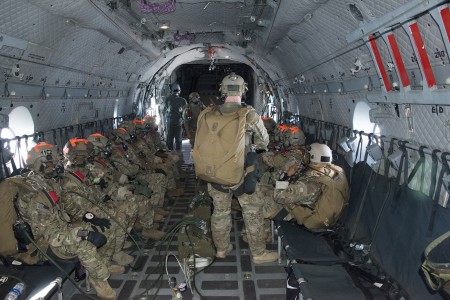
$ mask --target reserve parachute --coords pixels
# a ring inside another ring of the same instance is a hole
[[[192,155],[194,162],[196,176],[201,179],[211,183],[229,186],[233,186],[242,183],[244,175],[245,145],[246,115],[253,109],[244,107],[239,109],[237,112],[225,113],[221,112],[218,107],[210,107],[202,111],[198,118],[197,128],[194,147],[192,151]]]

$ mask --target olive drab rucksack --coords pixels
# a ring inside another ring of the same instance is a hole
[[[18,243],[14,235],[13,227],[17,220],[17,215],[13,204],[13,200],[18,192],[16,186],[12,183],[6,180],[2,180],[0,184],[0,203],[1,207],[0,212],[0,255],[6,256],[16,254],[18,250]]]
[[[450,295],[450,230],[448,232],[440,236],[430,243],[426,248],[424,253],[425,259],[422,265],[422,270],[429,285],[432,289],[436,291],[441,290]]]
[[[60,200],[54,191],[47,191],[44,184],[39,177],[24,177],[19,175],[3,180],[0,184],[0,205],[2,205],[0,212],[0,229],[2,234],[0,234],[0,255],[5,256],[12,256],[21,261],[30,265],[35,264],[40,260],[40,255],[35,255],[36,249],[35,245],[29,241],[25,241],[30,237],[25,238],[15,235],[14,229],[18,223],[24,223],[24,220],[19,216],[17,195],[22,194],[23,197],[27,198],[33,195],[39,198],[40,203],[45,207],[52,207]],[[41,247],[45,247],[48,243],[41,239],[36,241]],[[32,231],[28,234],[34,239]],[[30,231],[32,230],[27,223]],[[36,188],[37,185],[41,188]]]
[[[244,175],[245,145],[246,117],[252,108],[242,107],[237,112],[223,113],[216,107],[209,107],[202,111],[198,117],[197,128],[194,147],[192,151],[192,156],[194,161],[195,171],[197,177],[208,182],[229,186],[233,186],[242,182]]]

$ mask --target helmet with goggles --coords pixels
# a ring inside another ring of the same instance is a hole
[[[290,125],[292,126],[288,126],[284,132],[284,134],[285,138],[284,143],[286,147],[293,146],[301,146],[305,145],[306,138],[305,135],[302,130],[298,127],[294,125]]]
[[[119,144],[123,142],[130,142],[131,138],[131,137],[129,133],[125,128],[121,127],[117,129],[111,131],[109,135],[111,140],[114,142]]]
[[[275,131],[277,127],[277,125],[274,119],[270,118],[271,117],[266,117],[262,116],[261,118],[265,127],[267,131],[268,132],[270,133]]]
[[[65,158],[69,161],[71,165],[77,165],[75,166],[85,165],[89,160],[89,159],[93,157],[94,151],[94,145],[86,139],[80,138],[73,138],[68,141],[64,147],[63,152]]]
[[[157,130],[158,126],[157,126],[155,118],[149,115],[146,115],[143,120],[146,128],[152,129],[153,130]]]
[[[87,140],[92,143],[94,147],[94,151],[95,155],[100,155],[100,154],[105,158],[110,156],[111,154],[111,146],[109,141],[106,137],[99,133],[95,133],[88,136]]]
[[[63,172],[63,167],[60,163],[59,156],[57,152],[57,149],[54,145],[43,142],[38,143],[38,144],[31,148],[27,155],[26,165],[30,169],[36,172],[43,173],[47,177],[54,177],[58,174]]]

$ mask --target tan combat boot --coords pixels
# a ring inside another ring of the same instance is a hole
[[[160,240],[164,237],[166,233],[162,231],[160,231],[152,228],[150,229],[144,229],[142,232],[142,236],[147,239]]]
[[[98,299],[99,298],[103,300],[114,300],[117,296],[116,292],[112,289],[107,280],[101,280],[97,279],[89,278],[89,282],[91,286],[95,289]]]
[[[123,246],[122,249],[127,249],[132,247],[133,245],[134,247],[134,242],[130,241],[125,241]]]
[[[134,260],[133,256],[129,255],[124,252],[120,251],[120,252],[115,253],[112,258],[116,263],[122,266],[128,265],[129,264],[133,262]]]
[[[159,207],[155,209],[155,213],[161,215],[165,217],[170,215],[170,212],[165,210],[162,208]]]
[[[233,245],[231,244],[229,244],[227,249],[223,251],[217,251],[216,253],[216,257],[219,258],[225,258],[233,249]]]
[[[113,275],[121,274],[125,273],[125,267],[120,265],[110,265],[108,268],[108,270],[112,276]]]
[[[155,222],[164,221],[164,216],[160,214],[155,212],[154,219]]]
[[[257,264],[261,264],[265,263],[274,262],[278,260],[278,254],[275,252],[266,250],[263,254],[257,256],[253,256],[253,263]]]
[[[168,191],[167,194],[168,197],[176,197],[180,196],[180,194],[178,190],[176,189],[172,189]]]

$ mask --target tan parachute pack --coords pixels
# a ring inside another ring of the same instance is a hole
[[[13,200],[18,192],[16,185],[11,182],[7,180],[3,180],[0,184],[0,203],[1,207],[0,212],[0,255],[8,256],[17,253],[18,243],[14,235],[13,226],[17,219],[17,215],[13,205]]]
[[[298,205],[290,212],[295,216],[297,223],[311,229],[328,228],[332,227],[338,220],[344,208],[348,204],[349,192],[348,184],[343,170],[339,167],[334,165],[330,165],[326,167],[331,169],[335,172],[334,176],[337,176],[331,181],[324,175],[319,177],[315,177],[314,181],[323,184],[324,186],[322,193],[323,193],[314,206],[314,210],[304,206]]]
[[[242,182],[244,175],[245,143],[246,116],[253,108],[240,108],[237,112],[225,113],[220,112],[216,107],[211,107],[202,111],[198,118],[197,128],[194,147],[192,151],[192,156],[194,161],[195,171],[197,177],[208,182],[229,186],[233,186]]]
[[[37,249],[34,244],[29,243],[26,247],[28,251],[24,252],[18,253],[18,242],[14,236],[13,225],[18,221],[17,213],[14,207],[14,202],[17,194],[26,191],[40,194],[40,199],[44,205],[51,207],[55,205],[53,201],[57,201],[58,198],[54,192],[47,192],[42,187],[38,189],[29,184],[27,177],[19,176],[14,176],[2,181],[0,184],[0,205],[2,205],[2,209],[0,211],[0,229],[2,233],[0,236],[0,255],[11,256],[27,264],[33,265],[39,262],[42,256],[33,254]],[[42,248],[47,248],[47,243],[43,240],[35,240]]]

